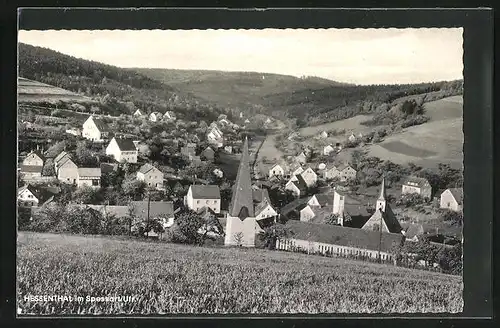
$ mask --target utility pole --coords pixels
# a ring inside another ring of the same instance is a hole
[[[380,219],[380,223],[379,232],[380,230],[379,239],[379,243],[378,256],[378,260],[380,264],[381,262],[381,251],[382,235],[382,231],[383,217],[383,213],[381,209],[379,209],[381,213]]]
[[[147,214],[147,218],[146,225],[147,229],[146,236],[147,237],[149,236],[149,232],[150,226],[149,227],[150,221],[149,222],[150,218],[150,192],[148,192],[148,199]]]

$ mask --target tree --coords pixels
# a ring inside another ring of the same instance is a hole
[[[287,238],[293,235],[293,233],[286,225],[277,222],[272,225],[265,227],[262,232],[259,233],[260,240],[264,242],[264,247],[270,249],[274,249],[276,246],[276,240],[281,239]]]
[[[146,189],[146,184],[144,181],[140,181],[136,179],[134,175],[130,175],[126,176],[122,183],[122,188],[124,195],[128,196],[133,200],[140,200],[144,198],[144,196]]]
[[[186,210],[180,213],[176,218],[175,222],[180,232],[184,238],[183,242],[190,244],[195,244],[202,245],[204,242],[203,236],[199,234],[200,229],[202,228],[204,224],[203,220],[199,214],[190,210]]]
[[[87,142],[83,141],[80,142],[78,142],[76,147],[75,154],[76,155],[75,160],[77,165],[83,167],[95,167],[99,164],[97,158],[88,147]]]
[[[52,158],[48,158],[45,162],[42,171],[42,175],[45,176],[55,176],[55,170],[54,163]]]
[[[462,273],[463,264],[462,255],[462,244],[460,243],[451,248],[444,248],[442,252],[440,252],[438,259],[439,264],[444,273],[459,275]]]
[[[84,204],[97,204],[101,203],[103,199],[101,194],[98,189],[95,189],[91,187],[87,186],[80,188],[78,188],[73,194],[73,200],[75,203]]]
[[[46,157],[50,158],[54,158],[58,155],[64,150],[66,146],[66,142],[64,141],[59,141],[61,142],[56,142],[56,143],[49,147],[45,154]]]

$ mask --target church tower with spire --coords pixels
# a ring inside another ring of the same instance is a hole
[[[387,199],[385,184],[385,177],[383,177],[381,186],[379,198],[377,200],[376,204],[376,208],[377,212],[379,209],[380,211],[385,212],[386,208],[386,197]]]
[[[240,162],[235,183],[233,188],[231,201],[226,219],[225,246],[234,246],[255,247],[255,236],[257,232],[257,222],[255,217],[255,213],[251,180],[248,145],[248,139],[245,138]]]

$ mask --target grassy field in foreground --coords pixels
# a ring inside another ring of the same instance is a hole
[[[424,271],[418,271],[369,263],[301,254],[251,249],[193,247],[182,245],[93,237],[29,233],[20,232],[18,238],[17,262],[18,296],[18,306],[22,314],[154,314],[177,313],[400,313],[409,312],[460,312],[462,308],[462,278]],[[53,302],[28,302],[23,298],[28,295],[94,296],[136,296],[135,300],[127,303]]]

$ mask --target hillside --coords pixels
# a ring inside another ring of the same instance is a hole
[[[134,70],[151,78],[173,86],[178,89],[202,99],[215,103],[222,107],[230,108],[234,113],[249,112],[248,116],[257,113],[262,113],[281,118],[295,119],[308,124],[317,124],[351,117],[358,114],[375,112],[381,103],[390,103],[394,100],[401,97],[433,92],[442,93],[446,95],[461,94],[461,81],[427,83],[404,85],[380,85],[358,86],[314,77],[304,78],[283,75],[251,72],[229,72],[194,70],[145,69],[135,68]]]
[[[165,84],[136,72],[92,61],[77,58],[48,49],[19,43],[19,76],[27,79],[34,80],[99,100],[104,114],[118,115],[124,113],[128,114],[138,108],[145,112],[173,110],[178,113],[178,117],[184,117],[189,120],[202,119],[211,120],[223,111],[210,103]]]
[[[23,314],[113,314],[226,313],[310,313],[354,313],[461,312],[463,306],[461,277],[345,259],[258,249],[203,247],[163,243],[146,242],[117,237],[113,238],[20,232],[17,246],[18,270],[18,305]],[[70,302],[63,307],[57,302],[28,303],[22,296],[30,295],[114,296],[134,296],[135,301],[110,303]]]
[[[36,81],[23,78],[18,78],[18,102],[21,103],[30,102],[28,103],[46,102],[51,103],[61,101],[85,103],[95,102],[90,98],[74,92]]]

